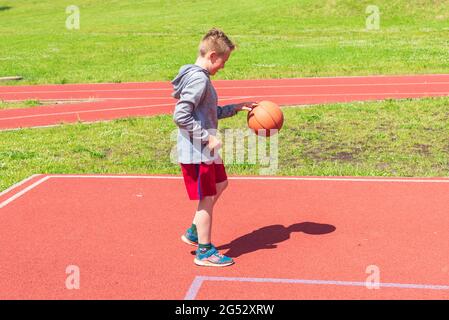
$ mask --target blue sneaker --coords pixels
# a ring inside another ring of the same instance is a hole
[[[181,240],[186,243],[193,246],[198,246],[198,236],[192,232],[191,228],[189,228],[184,235],[181,236]]]
[[[206,266],[221,267],[228,266],[234,264],[234,262],[232,258],[220,254],[214,246],[212,246],[212,248],[207,251],[201,253],[199,247],[196,251],[196,256],[194,260],[194,264],[201,266]]]

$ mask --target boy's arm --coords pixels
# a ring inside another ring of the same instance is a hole
[[[201,139],[202,143],[207,143],[209,138],[209,133],[205,129],[201,127],[200,123],[195,120],[192,114],[193,110],[200,103],[207,86],[207,80],[202,78],[196,78],[189,83],[182,91],[179,99],[176,105],[173,117],[174,121],[179,128],[188,132],[190,136],[196,139]]]
[[[237,105],[235,104],[230,104],[222,107],[218,106],[217,109],[217,118],[220,119],[221,119],[233,116],[237,113]]]
[[[229,117],[233,116],[238,112],[242,110],[246,110],[248,111],[253,110],[251,109],[257,105],[257,103],[255,102],[242,102],[244,103],[232,104],[226,105],[222,107],[218,106],[217,109],[217,118],[220,119]]]

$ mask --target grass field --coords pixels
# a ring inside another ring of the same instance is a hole
[[[449,115],[448,111],[449,97],[428,99],[322,105],[293,108],[284,108],[285,124],[279,135],[279,166],[277,175],[291,175],[382,176],[449,176]],[[179,167],[170,162],[170,153],[174,145],[170,138],[171,133],[176,127],[169,115],[146,118],[123,119],[110,122],[90,124],[72,124],[49,128],[24,129],[19,131],[0,131],[0,191],[11,185],[35,173],[71,173],[180,174]],[[260,165],[242,164],[227,165],[229,174],[259,174]],[[245,128],[245,113],[220,121],[221,131],[230,128]]]
[[[272,78],[349,75],[438,73],[447,73],[449,57],[449,1],[423,0],[408,1],[388,0],[324,0],[287,0],[276,2],[267,0],[189,1],[105,1],[73,0],[51,1],[9,0],[0,3],[0,76],[22,75],[24,80],[13,83],[68,83],[167,80],[172,78],[182,64],[194,62],[197,43],[206,30],[213,26],[219,26],[227,32],[239,47],[223,71],[216,78],[229,79]],[[77,5],[80,10],[80,30],[67,30],[65,24],[68,15],[65,8],[70,5]],[[375,4],[380,9],[380,30],[366,30],[367,6]]]
[[[34,107],[42,105],[42,104],[40,101],[36,100],[29,100],[17,102],[11,102],[0,100],[0,110],[3,109],[10,109],[27,108]]]
[[[0,110],[3,109],[10,109],[29,108],[48,105],[61,105],[66,104],[86,102],[90,102],[94,101],[93,99],[67,100],[38,100],[30,99],[32,100],[16,101],[8,101],[0,100]]]
[[[241,79],[355,75],[448,73],[449,49],[449,0],[379,0],[373,1],[357,0],[288,0],[276,2],[266,0],[228,1],[103,1],[99,0],[59,1],[12,0],[0,2],[0,76],[22,75],[24,80],[0,84],[89,83],[165,80],[171,80],[181,65],[194,62],[199,39],[212,26],[222,27],[238,45],[238,49],[215,79]],[[443,98],[323,105],[284,109],[286,122],[279,136],[279,175],[424,176],[449,176],[449,127],[448,98]],[[178,165],[170,163],[169,156],[174,142],[170,141],[170,134],[175,128],[170,115],[147,118],[125,119],[101,123],[64,125],[57,127],[0,132],[0,191],[35,173],[118,173],[135,174],[179,173]],[[71,4],[80,8],[80,30],[66,29],[66,9]],[[380,30],[366,30],[367,5],[376,5],[380,12]],[[233,164],[228,166],[229,174],[259,174],[260,165]],[[30,100],[22,102],[0,102],[0,109],[38,107],[42,102]],[[245,115],[221,121],[221,128],[245,128]]]

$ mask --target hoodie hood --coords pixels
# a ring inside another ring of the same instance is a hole
[[[201,72],[204,73],[208,78],[209,76],[209,72],[201,67],[197,65],[192,64],[188,64],[181,67],[177,76],[171,82],[175,91],[171,94],[174,98],[179,99],[180,97],[180,93],[187,83],[191,75],[192,75],[197,72]]]

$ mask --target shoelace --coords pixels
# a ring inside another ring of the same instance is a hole
[[[224,258],[224,255],[220,254],[217,250],[214,254],[215,255],[219,258],[222,259]]]
[[[220,254],[220,252],[214,247],[216,246],[212,246],[212,248],[211,248],[214,252],[211,254],[217,256],[218,258],[223,259],[224,257],[224,255]]]

